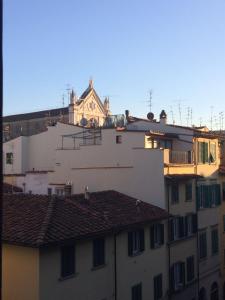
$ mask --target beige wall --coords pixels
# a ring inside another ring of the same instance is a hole
[[[50,248],[41,250],[40,255],[40,300],[46,300],[50,299],[59,300],[75,299],[84,300],[99,300],[103,299],[114,300],[114,241],[113,236],[106,237],[106,263],[104,267],[94,270],[92,268],[92,241],[77,242],[75,251],[76,255],[76,275],[70,279],[60,280],[60,253],[59,249]],[[131,287],[142,282],[143,300],[153,300],[153,277],[162,273],[163,275],[163,299],[166,299],[168,286],[167,269],[167,253],[166,242],[161,248],[151,250],[150,245],[150,235],[149,226],[145,226],[145,250],[142,254],[130,257],[128,255],[127,232],[122,232],[117,237],[117,267],[118,279],[117,277],[118,300],[131,300]],[[165,238],[167,234],[165,231]]]
[[[2,296],[3,300],[39,300],[39,251],[36,249],[11,245],[4,244],[3,247],[2,257],[3,259],[2,273],[3,279]]]

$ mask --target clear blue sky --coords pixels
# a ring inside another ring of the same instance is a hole
[[[62,107],[62,94],[66,92],[68,82],[74,88],[79,96],[87,86],[90,76],[92,76],[95,88],[100,96],[110,95],[112,113],[123,113],[125,109],[129,109],[132,115],[145,117],[149,109],[147,101],[149,88],[153,88],[153,111],[157,117],[162,108],[168,112],[170,120],[172,110],[178,125],[180,121],[178,106],[180,102],[183,124],[187,123],[187,107],[193,108],[193,123],[199,124],[201,117],[204,124],[209,122],[211,111],[219,123],[219,113],[225,110],[225,0],[115,0],[4,0],[4,115],[13,114],[58,107]]]

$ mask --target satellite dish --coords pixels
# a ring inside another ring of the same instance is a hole
[[[87,119],[86,118],[82,118],[80,122],[80,123],[82,126],[86,126],[88,123]]]
[[[147,118],[152,121],[154,118],[154,114],[151,112],[150,112],[147,114]]]

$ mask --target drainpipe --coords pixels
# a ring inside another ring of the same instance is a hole
[[[172,299],[171,295],[170,280],[171,280],[170,275],[170,269],[171,253],[169,237],[169,220],[170,208],[170,204],[169,189],[169,185],[170,184],[166,183],[166,196],[167,204],[168,220],[167,218],[168,224],[168,244],[167,242],[168,246],[168,286],[169,290],[168,297],[169,300]]]
[[[197,179],[195,179],[195,195],[196,207],[197,229],[196,245],[197,249],[196,254],[197,252],[197,290],[198,298],[196,299],[199,299],[200,286],[200,282],[199,267],[199,247],[198,234],[199,230],[198,219],[199,215],[198,217],[197,199]]]
[[[114,236],[114,291],[115,297],[114,295],[114,300],[117,300],[117,233],[115,233]]]

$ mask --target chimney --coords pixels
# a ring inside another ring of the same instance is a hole
[[[88,191],[88,186],[85,186],[84,193],[84,198],[85,200],[89,200],[90,199],[90,195]]]
[[[162,110],[160,114],[160,123],[163,124],[167,124],[167,115],[165,111],[166,110]]]
[[[129,115],[129,110],[125,110],[126,121],[127,119],[128,121]]]

